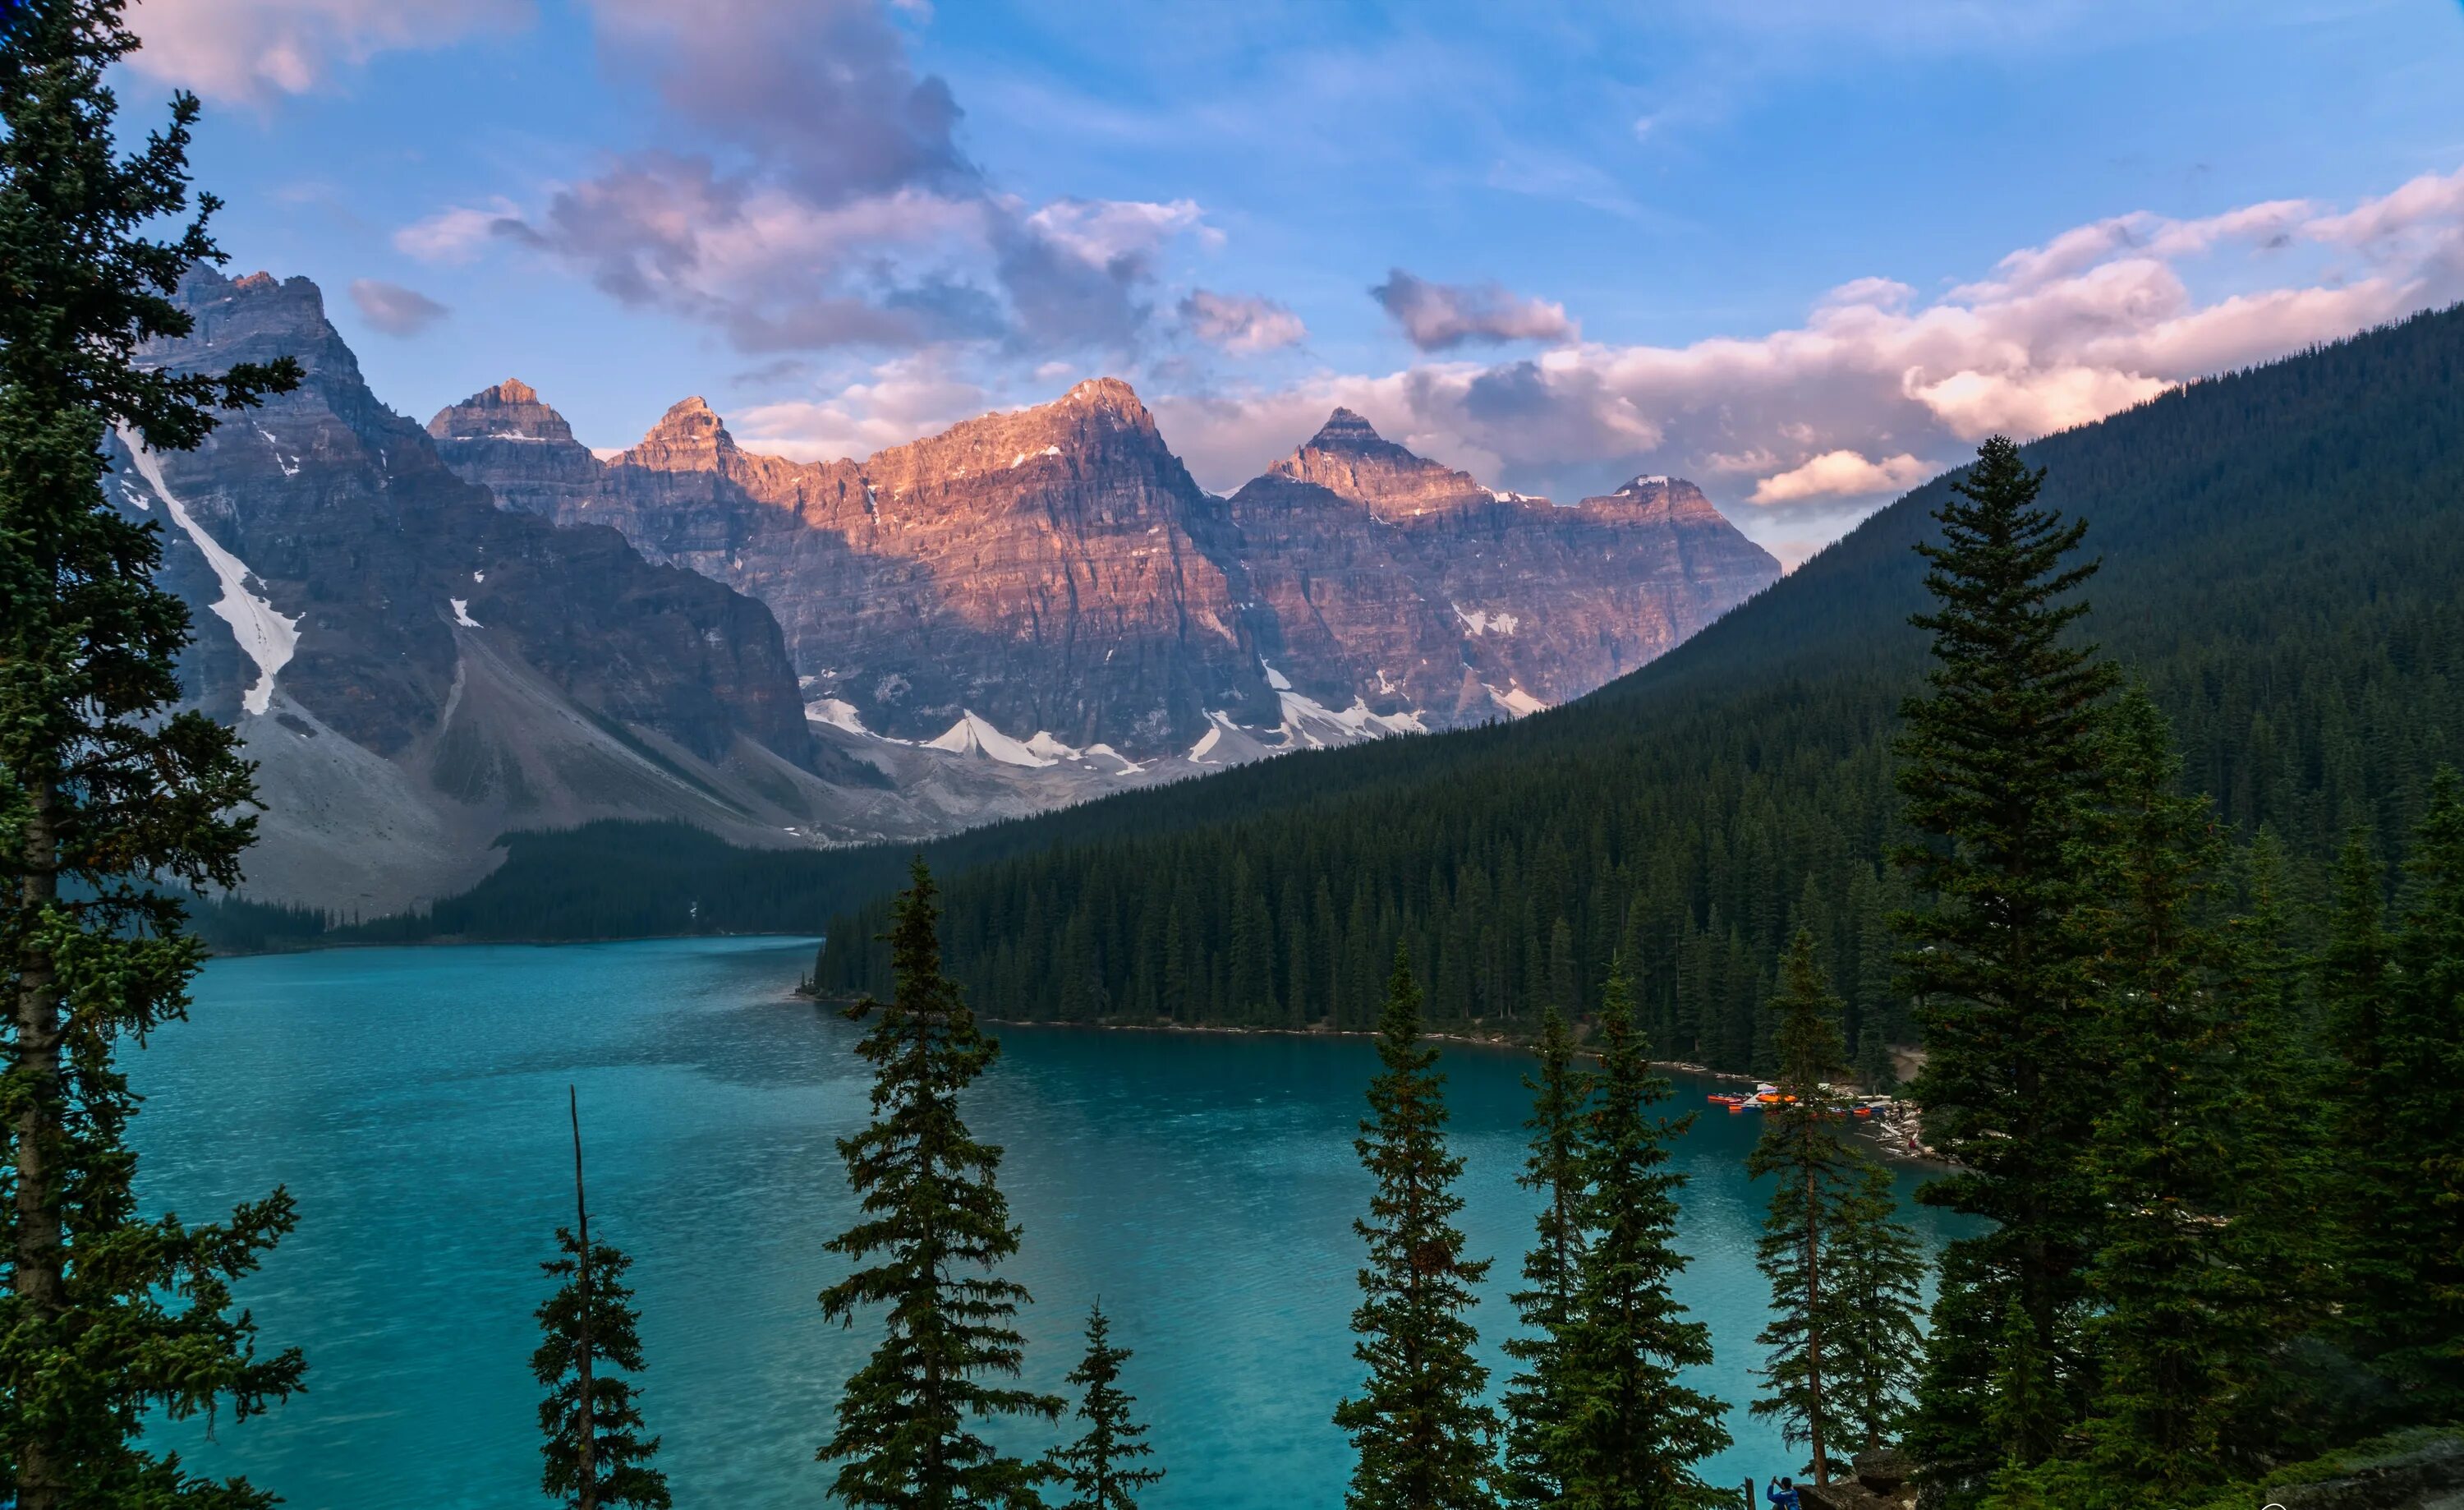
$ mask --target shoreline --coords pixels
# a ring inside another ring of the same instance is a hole
[[[1375,1031],[1317,1026],[1301,1028],[1166,1022],[1059,1022],[979,1015],[987,1026],[1071,1032],[1202,1034],[1315,1038],[1375,1038]],[[1878,1112],[1872,1119],[1849,1119],[1879,1156],[1896,1162],[1951,1167],[1951,1163],[1918,1141],[1905,1125]],[[1481,1049],[1529,1051],[1530,1041],[1500,1032],[1473,1033],[1433,1031],[1422,1033],[1425,1039]],[[1713,1081],[1751,1085],[1765,1083],[1756,1076],[1719,1071],[1689,1061],[1654,1059],[1647,1061],[1655,1070],[1675,1071]],[[822,1007],[842,1006],[852,998],[824,997],[800,984],[789,996]],[[1578,1051],[1589,1056],[1591,1052],[1578,1044]]]

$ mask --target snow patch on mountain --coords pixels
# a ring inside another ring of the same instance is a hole
[[[962,710],[962,718],[941,736],[924,743],[926,747],[960,754],[979,754],[1005,764],[1034,767],[1051,766],[1059,762],[1037,753],[1029,744],[1005,735],[993,724],[969,710]]]
[[[254,575],[241,560],[219,544],[167,489],[159,463],[134,433],[122,426],[119,435],[130,453],[135,467],[172,518],[205,556],[224,590],[210,610],[230,625],[239,647],[259,669],[258,680],[243,695],[242,705],[251,715],[263,715],[270,709],[277,672],[292,659],[297,646],[299,616],[281,615],[267,599],[250,591],[247,583]]]

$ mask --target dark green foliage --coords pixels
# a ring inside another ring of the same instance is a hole
[[[1913,1237],[1895,1225],[1889,1182],[1847,1129],[1847,1099],[1836,1084],[1845,1077],[1845,1050],[1837,1027],[1841,1006],[1816,960],[1812,933],[1801,931],[1784,962],[1781,985],[1772,1004],[1776,1082],[1784,1099],[1764,1112],[1764,1129],[1747,1163],[1749,1175],[1776,1177],[1756,1263],[1771,1284],[1773,1319],[1755,1341],[1770,1349],[1764,1395],[1750,1406],[1752,1415],[1778,1417],[1787,1442],[1807,1444],[1816,1483],[1829,1482],[1832,1461],[1878,1444],[1897,1424],[1915,1366],[1915,1299],[1923,1265]]]
[[[2385,1113],[2387,1138],[2385,1204],[2365,1218],[2373,1228],[2367,1238],[2390,1282],[2360,1302],[2357,1317],[2372,1340],[2377,1367],[2402,1397],[2404,1420],[2448,1420],[2464,1413],[2464,778],[2442,768],[2409,854],[2378,1055],[2383,1080],[2398,1094]]]
[[[1649,1114],[1669,1093],[1668,1083],[1651,1071],[1648,1045],[1635,1025],[1631,992],[1621,968],[1613,969],[1602,990],[1597,1022],[1600,1061],[1581,1155],[1590,1196],[1585,1215],[1589,1240],[1578,1260],[1577,1314],[1565,1331],[1563,1350],[1565,1413],[1544,1439],[1544,1454],[1564,1489],[1560,1504],[1601,1510],[1672,1510],[1727,1505],[1728,1493],[1703,1483],[1692,1465],[1730,1445],[1721,1402],[1678,1382],[1679,1369],[1707,1365],[1712,1356],[1707,1325],[1688,1320],[1672,1288],[1687,1260],[1675,1252],[1676,1192],[1685,1177],[1668,1169],[1668,1143],[1691,1121]]]
[[[2003,1461],[2032,1463],[2051,1454],[2081,1406],[2080,1279],[2096,1240],[2097,1198],[2081,1163],[2101,1082],[2088,997],[2090,937],[2077,922],[2092,879],[2075,856],[2101,784],[2099,703],[2115,672],[2064,633],[2087,611],[2073,595],[2096,566],[2068,563],[2086,528],[2038,501],[2043,477],[1996,436],[1937,512],[1943,543],[1918,544],[1934,608],[1911,621],[1934,637],[1926,695],[1907,701],[1899,751],[1905,821],[1922,838],[1896,851],[1927,905],[1901,915],[1905,978],[1922,1002],[1928,1059],[1912,1091],[1925,1109],[1925,1137],[1958,1166],[1925,1188],[1920,1199],[1994,1222],[1991,1232],[1959,1240],[1963,1262],[1947,1266],[1914,1447],[1934,1472],[1975,1472]],[[2012,1331],[2015,1316],[2032,1335],[2021,1353],[1987,1343]]]
[[[1904,1430],[1923,1356],[1923,1343],[1916,1320],[1923,1310],[1921,1284],[1929,1265],[1919,1239],[1897,1218],[1898,1203],[1890,1171],[1869,1157],[1834,1209],[1826,1283],[1837,1308],[1831,1333],[1830,1402],[1844,1429],[1840,1449],[1853,1454],[1897,1442]]]
[[[622,1280],[632,1260],[616,1247],[592,1240],[586,1303],[581,1269],[582,1244],[570,1229],[558,1229],[559,1255],[539,1267],[559,1287],[535,1312],[543,1337],[530,1363],[535,1376],[547,1392],[539,1407],[545,1493],[571,1507],[584,1504],[581,1468],[583,1355],[589,1354],[594,1486],[587,1504],[668,1510],[671,1502],[664,1473],[649,1465],[659,1447],[659,1437],[645,1437],[638,1388],[623,1375],[641,1373],[644,1364],[631,1291]]]
[[[1555,1504],[1565,1489],[1548,1456],[1549,1436],[1569,1410],[1566,1342],[1576,1314],[1590,1200],[1583,1153],[1591,1077],[1574,1064],[1574,1044],[1565,1018],[1553,1006],[1544,1011],[1535,1048],[1539,1073],[1524,1081],[1534,1097],[1529,1158],[1519,1184],[1542,1196],[1534,1241],[1521,1271],[1529,1286],[1512,1297],[1528,1334],[1507,1341],[1503,1349],[1521,1366],[1506,1390],[1507,1441],[1502,1487],[1507,1502],[1520,1507]]]
[[[2105,1213],[2088,1279],[2097,1383],[2088,1428],[2093,1458],[2110,1481],[2135,1483],[2151,1503],[2169,1503],[2230,1476],[2236,1411],[2273,1343],[2274,1304],[2237,1253],[2249,1224],[2239,1218],[2233,1152],[2241,1116],[2238,1055],[2253,987],[2212,922],[2221,847],[2207,802],[2177,790],[2178,766],[2161,713],[2134,687],[2113,710],[2107,743],[2110,802],[2099,846],[2098,891],[2088,926],[2100,945],[2096,1008],[2104,1027],[2105,1095],[2090,1148],[2096,1195]]]
[[[850,1020],[872,1020],[856,1052],[874,1069],[870,1123],[838,1144],[864,1217],[828,1247],[864,1266],[820,1295],[825,1316],[851,1325],[859,1309],[886,1307],[885,1335],[866,1365],[849,1378],[837,1407],[837,1431],[817,1455],[839,1464],[831,1493],[848,1504],[905,1510],[1037,1510],[1037,1469],[976,1433],[976,1423],[1009,1415],[1058,1418],[1062,1400],[986,1381],[1021,1373],[1024,1344],[1013,1320],[1027,1292],[994,1273],[1020,1246],[996,1177],[1002,1150],[973,1139],[959,1112],[957,1096],[995,1061],[999,1044],[980,1033],[959,988],[940,971],[935,888],[919,857],[891,929],[896,986],[891,1002],[864,1000],[846,1010]]]
[[[182,933],[181,892],[238,881],[238,856],[253,835],[251,773],[231,732],[193,712],[177,714],[176,658],[190,639],[187,609],[153,580],[162,556],[158,524],[130,522],[104,501],[106,437],[165,450],[192,449],[214,428],[216,408],[244,408],[298,381],[293,363],[177,376],[138,359],[146,340],[188,334],[190,320],[166,299],[189,264],[222,258],[206,227],[216,202],[200,194],[190,219],[186,155],[198,102],[177,95],[167,126],[121,156],[105,71],[137,46],[116,0],[30,0],[11,9],[0,56],[0,954],[7,971],[7,1068],[0,1086],[6,1204],[0,1206],[0,1477],[23,1510],[139,1505],[154,1510],[239,1510],[271,1502],[242,1480],[208,1481],[137,1441],[146,1416],[249,1418],[298,1387],[303,1365],[296,1350],[259,1359],[250,1316],[233,1310],[231,1287],[295,1222],[292,1199],[280,1189],[212,1226],[142,1215],[125,1132],[138,1105],[115,1061],[119,1048],[182,1017],[201,949]]]
[[[1133,1354],[1109,1343],[1109,1320],[1098,1305],[1090,1307],[1087,1332],[1088,1347],[1081,1364],[1067,1378],[1081,1390],[1077,1416],[1087,1424],[1076,1442],[1049,1453],[1044,1466],[1046,1477],[1067,1486],[1070,1496],[1059,1510],[1135,1510],[1135,1493],[1162,1479],[1163,1470],[1142,1465],[1154,1451],[1143,1439],[1147,1429],[1130,1415],[1135,1400],[1117,1386],[1121,1366]]]
[[[1382,1069],[1369,1088],[1370,1116],[1354,1147],[1374,1185],[1367,1216],[1354,1224],[1369,1252],[1357,1279],[1364,1296],[1352,1320],[1355,1357],[1369,1368],[1361,1392],[1338,1405],[1333,1419],[1351,1437],[1358,1455],[1345,1499],[1350,1510],[1484,1510],[1497,1503],[1492,1460],[1498,1421],[1482,1399],[1488,1372],[1473,1356],[1476,1335],[1469,1315],[1489,1262],[1463,1257],[1463,1236],[1453,1221],[1463,1204],[1453,1188],[1463,1162],[1446,1151],[1443,1076],[1437,1070],[1438,1051],[1421,1036],[1420,994],[1406,959],[1397,951],[1380,1019],[1377,1045]]]
[[[1322,973],[1302,1010],[1356,1030],[1373,1026],[1385,954],[1398,936],[1410,944],[1434,1025],[1476,1020],[1523,1033],[1535,1027],[1563,917],[1580,990],[1595,991],[1615,955],[1630,962],[1640,1021],[1665,1055],[1743,1072],[1780,956],[1800,922],[1811,924],[1849,1008],[1845,1029],[1862,1065],[1869,1027],[1895,1043],[1918,1042],[1907,997],[1893,988],[1888,914],[1912,900],[1881,859],[1899,833],[1890,744],[1899,702],[1925,667],[1925,640],[1905,624],[1925,599],[1914,545],[1947,495],[1940,480],[1918,490],[1663,658],[1568,708],[1506,727],[1311,753],[963,835],[928,851],[950,882],[951,967],[1023,1018],[1059,1015],[1055,960],[1068,919],[1085,916],[1117,1017],[1151,1018],[1177,979],[1176,1016],[1230,1022],[1209,985],[1230,960],[1234,858],[1244,855],[1288,966],[1287,898]],[[2188,389],[2024,450],[2050,472],[2043,503],[2097,522],[2099,637],[2144,677],[2176,728],[2189,787],[2212,793],[2228,830],[2244,836],[2271,825],[2286,844],[2295,894],[2315,896],[2321,865],[2356,822],[2391,835],[2419,816],[2431,767],[2464,753],[2464,312],[2448,311]],[[886,979],[878,900],[834,923],[816,974],[826,995],[855,995]],[[846,853],[849,897],[885,898],[895,878],[878,851]],[[1177,915],[1177,950],[1164,948],[1165,919]],[[1825,899],[1825,917],[1801,919],[1809,895]]]

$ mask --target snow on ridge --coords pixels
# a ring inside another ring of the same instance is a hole
[[[1028,744],[1009,737],[970,710],[962,710],[962,718],[941,736],[924,743],[925,746],[952,753],[979,753],[1001,763],[1030,767],[1045,767],[1059,763],[1036,753]]]
[[[1082,754],[1087,757],[1102,756],[1118,763],[1122,768],[1119,774],[1126,775],[1142,773],[1147,768],[1144,765],[1132,761],[1107,743],[1097,743],[1087,747]]]
[[[1260,660],[1260,665],[1269,688],[1279,692],[1290,690],[1293,685],[1287,677],[1277,670],[1262,656]]]
[[[137,472],[165,505],[173,520],[201,550],[224,590],[210,610],[229,624],[241,650],[259,668],[259,678],[242,697],[242,708],[253,716],[269,712],[277,673],[296,654],[300,617],[281,615],[267,599],[250,592],[245,585],[253,574],[244,562],[219,544],[167,489],[158,461],[133,432],[122,426],[118,433],[131,455]]]
[[[869,734],[853,704],[835,698],[827,698],[804,704],[804,714],[809,721],[823,722],[858,735]]]
[[[453,621],[457,626],[476,629],[484,627],[470,616],[467,611],[469,599],[448,599],[452,609]]]
[[[1308,697],[1292,692],[1278,693],[1284,718],[1279,729],[1287,748],[1319,748],[1404,733],[1427,733],[1427,728],[1414,713],[1375,714],[1357,695],[1350,706],[1340,711],[1332,710]]]
[[[1449,607],[1473,635],[1484,635],[1492,631],[1502,635],[1512,637],[1519,626],[1520,615],[1506,611],[1474,611],[1468,613],[1459,606],[1450,603]]]
[[[1504,692],[1484,682],[1484,687],[1497,705],[1508,713],[1511,718],[1519,719],[1548,709],[1551,705],[1517,685]]]
[[[1040,730],[1023,744],[1029,752],[1052,762],[1079,760],[1082,755],[1081,751],[1065,744],[1047,731]]]

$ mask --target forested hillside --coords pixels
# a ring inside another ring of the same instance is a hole
[[[1432,1021],[1516,1027],[1551,998],[1581,1010],[1622,951],[1661,1052],[1739,1069],[1755,1061],[1755,1025],[1781,949],[1799,922],[1814,928],[1850,1002],[1852,1035],[1914,1036],[1886,963],[1897,879],[1881,862],[1897,811],[1888,744],[1922,669],[1920,563],[1912,552],[1946,487],[1940,479],[1912,494],[1668,657],[1571,707],[1507,728],[1279,761],[1253,770],[965,836],[934,853],[947,879],[949,955],[978,1003],[1002,1016],[1367,1027],[1398,937],[1427,982]],[[2050,474],[2044,500],[2092,522],[2087,550],[2103,558],[2086,631],[2145,682],[2174,722],[2191,784],[2211,792],[2236,833],[2273,827],[2310,871],[2356,825],[2389,844],[2418,813],[2432,766],[2464,757],[2464,310],[2449,309],[2252,371],[2196,384],[2108,420],[2025,448]],[[884,988],[883,900],[834,920],[816,974],[825,994]],[[888,883],[885,863],[848,855],[830,890]]]

